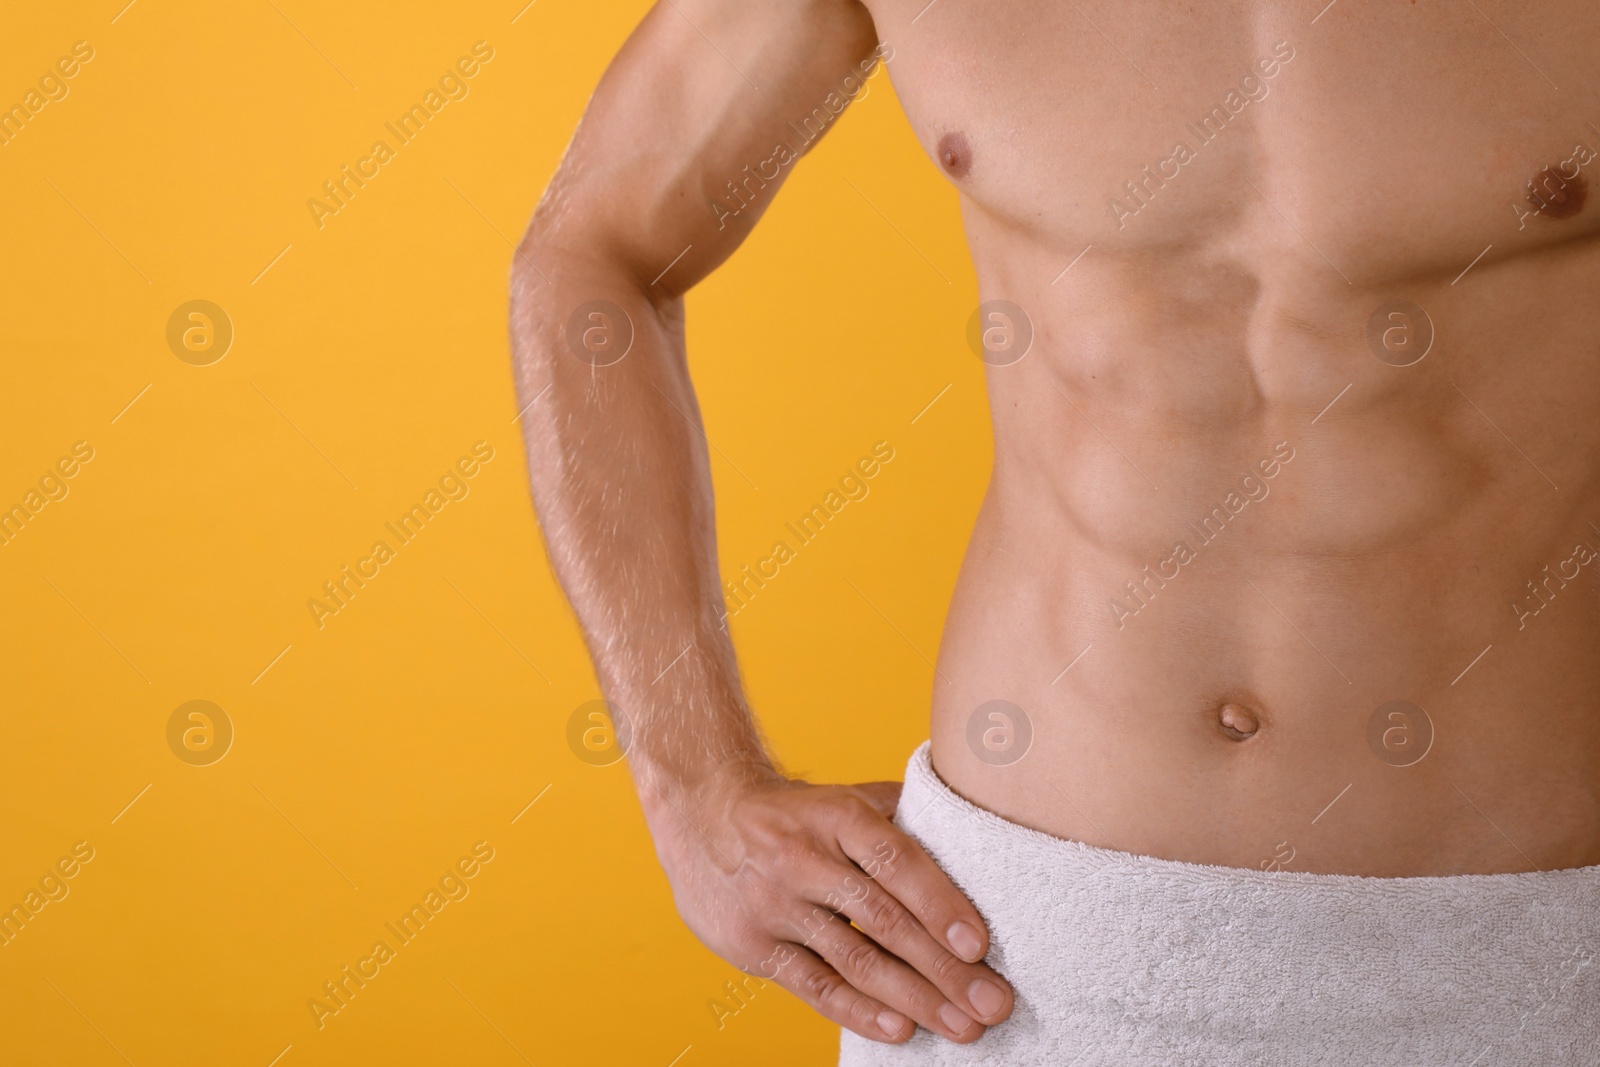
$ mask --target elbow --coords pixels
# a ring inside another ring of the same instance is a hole
[[[681,304],[640,276],[639,257],[629,241],[619,238],[609,221],[595,213],[569,209],[558,212],[542,203],[515,249],[510,268],[509,314],[513,359],[524,375],[570,355],[592,370],[619,362],[633,349],[636,331],[654,333],[681,320]]]
[[[555,363],[574,357],[593,368],[614,364],[631,349],[641,301],[628,272],[608,256],[573,250],[570,232],[564,242],[540,226],[537,216],[516,248],[510,270],[509,321],[512,358],[520,378],[541,387],[549,381]]]

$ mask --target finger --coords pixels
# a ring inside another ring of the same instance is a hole
[[[1010,1015],[1014,997],[1007,983],[987,966],[962,960],[934,937],[901,901],[877,882],[851,873],[841,876],[842,898],[829,903],[856,924],[870,940],[888,951],[937,989],[942,998],[977,1022],[992,1026]],[[948,1018],[954,1029],[960,1029],[960,1022]],[[865,991],[882,996],[875,989]]]
[[[759,977],[779,984],[826,1018],[866,1039],[887,1043],[898,1043],[908,1040],[914,1032],[914,1025],[905,1015],[865,996],[814,953],[802,945],[790,943],[775,943],[768,957],[776,972],[769,975],[764,969],[756,972]]]
[[[887,819],[892,819],[896,812],[903,783],[896,781],[884,781],[858,784],[854,788],[857,794]]]
[[[975,963],[986,954],[989,946],[986,926],[972,903],[918,843],[893,825],[862,819],[846,821],[839,834],[839,843],[845,853],[871,877],[905,905],[932,936],[962,960]]]
[[[969,1043],[982,1035],[984,1028],[926,978],[845,920],[824,908],[817,908],[806,924],[805,945],[821,956],[841,977],[867,996],[909,1016],[924,1028],[957,1043]],[[936,948],[924,932],[919,934],[930,948]],[[956,958],[944,952],[945,957],[964,967]]]

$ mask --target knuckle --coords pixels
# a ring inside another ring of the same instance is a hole
[[[858,904],[866,898],[866,891],[863,885],[852,875],[847,874],[827,893],[823,902],[828,907],[837,912],[845,911],[853,904]]]
[[[845,984],[838,974],[826,968],[817,967],[809,969],[798,979],[796,992],[813,1005],[824,1005],[832,1001]]]
[[[921,916],[940,917],[950,915],[954,912],[953,899],[949,887],[936,884],[931,885],[920,879],[907,879],[907,884],[900,892],[901,897],[914,912]]]
[[[892,820],[880,818],[877,824],[871,859],[877,866],[891,869],[895,864],[904,860],[907,856],[916,854],[921,849]]]
[[[854,813],[868,807],[864,801],[847,788],[832,787],[822,801],[831,809],[841,814],[848,813]]]
[[[954,912],[954,900],[959,894],[948,886],[934,885],[932,886],[918,886],[914,891],[917,909],[928,913],[939,914]]]
[[[791,918],[789,925],[801,942],[808,945],[819,938],[832,939],[836,934],[831,925],[837,918],[833,912],[821,907],[813,907],[808,913]]]
[[[858,818],[877,826],[881,826],[889,821],[887,816],[868,800],[859,796],[851,795],[851,811]]]
[[[857,984],[869,982],[877,976],[882,969],[884,960],[881,952],[875,944],[863,939],[853,944],[844,951],[840,959],[841,970],[849,974]]]
[[[908,924],[909,915],[893,897],[886,893],[870,893],[862,903],[864,917],[876,936],[885,940],[898,940],[909,933]]]
[[[849,793],[841,793],[829,799],[828,804],[829,809],[839,824],[850,826],[882,822],[884,817],[864,799]]]
[[[966,974],[970,966],[958,957],[941,949],[929,965],[930,977],[943,986],[955,985]]]

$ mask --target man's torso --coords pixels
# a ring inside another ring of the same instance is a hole
[[[1600,863],[1600,562],[1596,474],[1600,440],[1600,203],[1592,193],[1600,166],[1600,13],[1579,3],[1365,2],[1203,5],[867,0],[880,36],[894,49],[887,69],[920,140],[958,186],[994,351],[990,383],[996,465],[946,627],[932,711],[935,766],[959,792],[1017,822],[1108,847],[1203,863],[1381,875],[1506,871]]]

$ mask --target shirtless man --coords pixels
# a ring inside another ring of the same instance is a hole
[[[1600,165],[1600,9],[1576,0],[1123,2],[1105,0],[670,0],[652,10],[609,68],[527,232],[514,267],[512,332],[534,498],[554,565],[586,635],[603,689],[632,730],[629,763],[681,916],[707,945],[740,968],[778,982],[844,1028],[847,1063],[905,1062],[1244,1063],[1589,1063],[1600,1036],[1600,866],[1600,417],[1600,211],[1589,192]],[[847,95],[881,61],[929,158],[957,188],[984,305],[973,318],[993,408],[994,469],[943,634],[927,755],[909,769],[925,811],[896,810],[899,784],[817,785],[786,779],[765,753],[742,695],[716,561],[708,456],[684,359],[683,293],[733,253],[806,147],[801,119]]]

